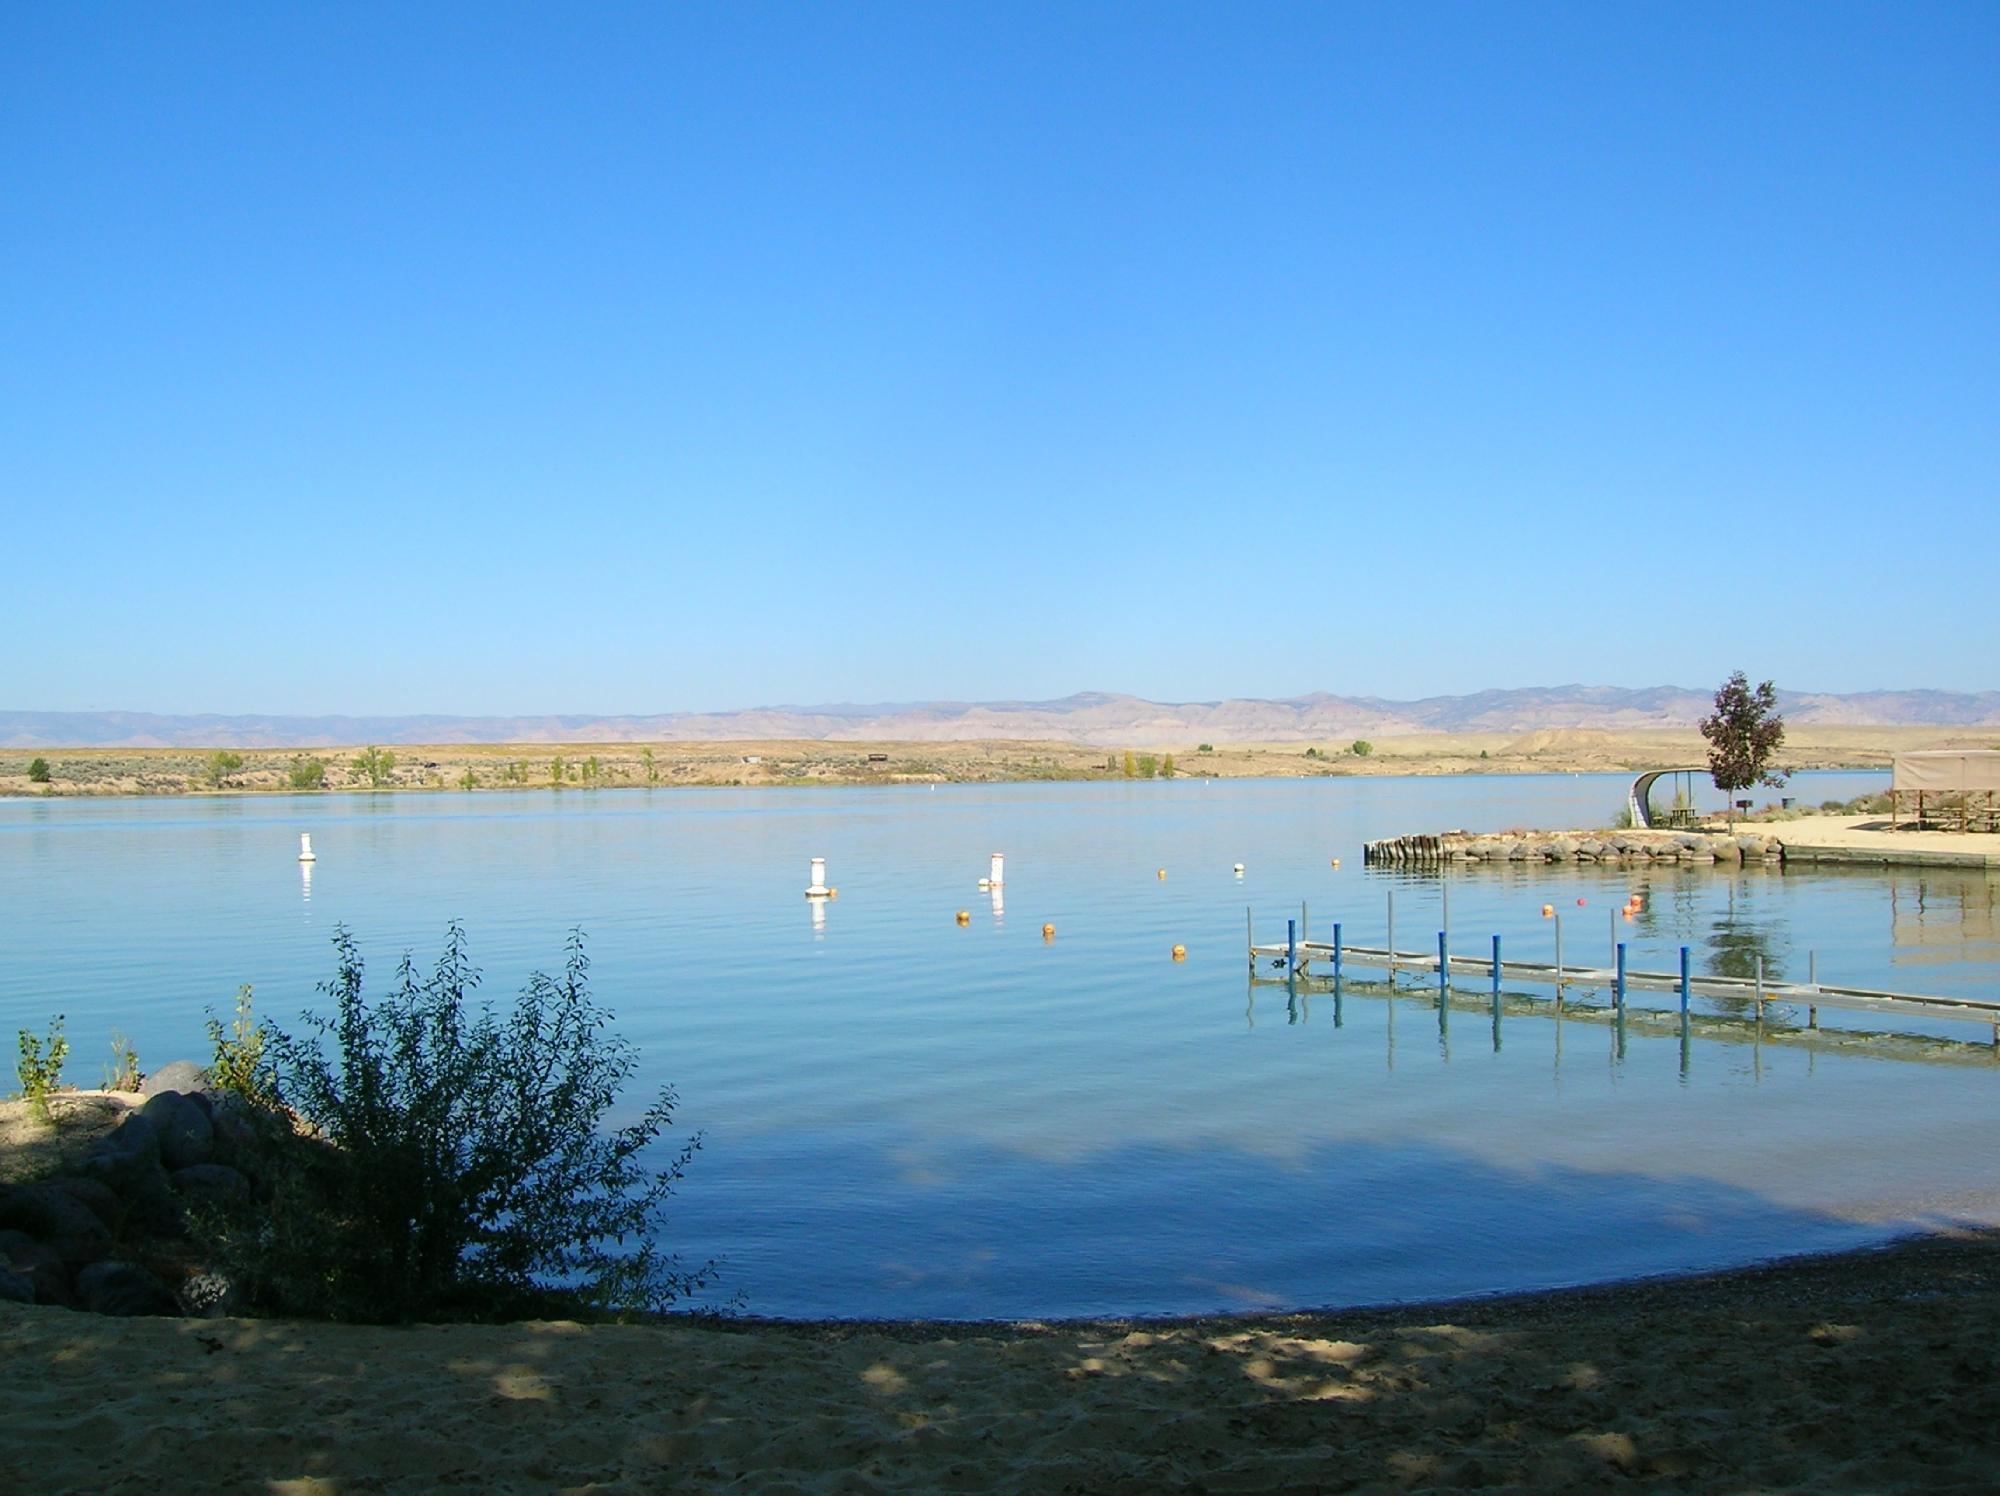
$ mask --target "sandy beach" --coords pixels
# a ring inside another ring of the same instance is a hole
[[[244,1320],[120,1320],[0,1303],[0,1353],[9,1369],[9,1414],[0,1427],[0,1488],[51,1491],[661,1490],[1457,1490],[1516,1484],[1544,1490],[1991,1490],[2000,1450],[2000,1242],[1962,1237],[1714,1276],[1389,1311],[1170,1322],[990,1326],[730,1323],[584,1327],[569,1323],[371,1328]]]

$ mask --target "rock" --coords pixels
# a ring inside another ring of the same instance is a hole
[[[49,1181],[51,1185],[78,1200],[93,1212],[109,1231],[116,1233],[123,1223],[126,1215],[125,1205],[116,1192],[100,1181],[85,1177],[65,1177]]]
[[[0,1231],[0,1260],[11,1271],[29,1280],[35,1291],[35,1302],[50,1306],[74,1307],[76,1300],[71,1288],[70,1273],[58,1252],[18,1231]]]
[[[11,1188],[0,1196],[0,1227],[22,1231],[58,1251],[65,1263],[73,1265],[97,1261],[110,1250],[111,1232],[89,1207],[71,1195],[46,1183]]]
[[[1592,837],[1582,839],[1578,844],[1579,853],[1592,858],[1602,857],[1607,849],[1604,841],[1598,838]]]
[[[183,1283],[175,1296],[181,1312],[189,1317],[204,1318],[232,1317],[241,1311],[241,1293],[235,1282],[225,1275],[213,1272],[201,1272],[193,1275]]]
[[[9,1268],[0,1268],[0,1300],[29,1304],[35,1303],[37,1299],[36,1285],[32,1279]]]
[[[114,1316],[177,1315],[179,1311],[175,1299],[160,1282],[144,1269],[130,1262],[106,1261],[87,1266],[76,1277],[76,1291],[83,1307],[93,1312]]]
[[[132,1227],[149,1235],[163,1237],[179,1237],[186,1233],[186,1220],[181,1201],[172,1187],[169,1174],[160,1164],[154,1163],[145,1170],[128,1177],[124,1195],[128,1209],[128,1219]]]
[[[249,1197],[251,1183],[241,1172],[224,1164],[201,1163],[175,1170],[170,1176],[170,1183],[176,1193],[192,1205],[223,1204]]]
[[[178,1092],[162,1091],[151,1097],[140,1110],[140,1116],[153,1122],[159,1133],[161,1162],[170,1170],[207,1162],[213,1153],[213,1128],[208,1109]]]
[[[1579,848],[1579,843],[1568,838],[1557,838],[1548,845],[1548,852],[1551,860],[1562,862],[1573,860]]]
[[[205,1089],[208,1083],[207,1071],[190,1061],[181,1060],[168,1063],[146,1076],[140,1088],[141,1095],[148,1098],[167,1092],[188,1093],[199,1092]]]
[[[1505,856],[1509,862],[1530,860],[1532,854],[1528,844],[1522,841],[1512,841],[1507,844]]]
[[[84,1162],[84,1172],[118,1190],[122,1175],[157,1164],[160,1154],[159,1130],[153,1120],[137,1112],[128,1113],[118,1126],[92,1147]]]

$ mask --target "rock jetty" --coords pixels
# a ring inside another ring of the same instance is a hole
[[[1756,833],[1730,834],[1694,831],[1623,830],[1599,832],[1538,832],[1470,833],[1458,831],[1390,838],[1364,844],[1364,862],[1369,865],[1400,866],[1434,866],[1451,863],[1484,864],[1528,863],[1715,864],[1774,863],[1783,861],[1784,847],[1778,838]]]

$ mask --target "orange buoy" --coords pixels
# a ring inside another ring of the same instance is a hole
[[[1042,935],[1045,940],[1052,940],[1055,934],[1055,926],[1051,923],[1045,923],[1042,927]]]
[[[1175,944],[1172,949],[1172,959],[1177,962],[1185,960],[1187,953],[1186,947],[1181,944]]]
[[[962,926],[969,924],[969,911],[961,910],[956,913],[956,923]]]
[[[1541,915],[1545,918],[1549,918],[1553,916],[1555,907],[1551,904],[1544,904],[1541,908]]]
[[[1580,897],[1575,900],[1577,906],[1581,907],[1586,906],[1587,901],[1584,897]]]

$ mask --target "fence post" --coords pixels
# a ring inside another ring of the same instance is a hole
[[[1625,1008],[1626,998],[1626,968],[1627,948],[1625,942],[1615,942],[1615,1000],[1617,1009],[1622,1017]]]
[[[1564,970],[1562,924],[1562,914],[1554,914],[1555,929],[1556,1004],[1559,1011],[1564,1001]]]

